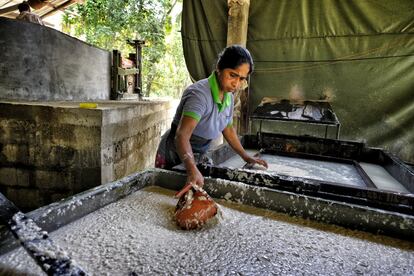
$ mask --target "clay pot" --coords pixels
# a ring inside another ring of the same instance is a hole
[[[214,217],[217,213],[217,206],[213,199],[204,191],[195,191],[194,189],[190,189],[188,192],[181,196],[176,206],[175,219],[177,223],[182,229],[189,230],[200,228],[202,226],[210,219]]]

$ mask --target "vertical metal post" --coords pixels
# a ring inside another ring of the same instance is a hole
[[[337,124],[336,139],[339,140],[340,128],[341,125],[339,124]]]
[[[145,46],[145,41],[143,40],[127,40],[128,44],[134,47],[135,49],[135,60],[136,68],[138,69],[138,73],[135,74],[135,89],[134,87],[135,93],[139,94],[139,98],[142,98],[143,95],[142,90],[142,48],[144,44]]]
[[[139,70],[137,75],[136,76],[136,89],[141,99],[142,95],[143,97],[142,82],[142,45],[146,42],[144,41],[140,41],[140,42],[137,46],[137,53],[136,51],[137,57],[137,65]]]
[[[116,100],[118,99],[119,83],[119,78],[118,71],[119,65],[120,55],[118,50],[113,50],[112,59],[112,81],[111,98],[112,100]]]

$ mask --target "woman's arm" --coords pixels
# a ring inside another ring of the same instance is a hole
[[[198,122],[193,118],[186,116],[182,116],[176,132],[175,139],[175,143],[178,154],[181,160],[184,164],[186,168],[187,174],[187,184],[193,184],[200,186],[200,187],[204,185],[204,179],[203,177],[197,168],[193,155],[193,153],[190,142],[190,138]]]
[[[264,160],[258,158],[254,158],[248,155],[247,153],[241,144],[238,136],[233,126],[228,126],[222,132],[224,137],[229,144],[232,148],[245,162],[250,163],[257,163],[266,167],[267,169],[268,165],[267,162]]]

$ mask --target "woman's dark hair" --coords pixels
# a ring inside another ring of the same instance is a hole
[[[18,7],[19,12],[28,11],[30,11],[30,7],[28,3],[27,2],[23,2],[19,4]]]
[[[250,68],[249,69],[249,75],[253,70],[253,60],[249,51],[245,48],[239,45],[233,45],[227,47],[219,54],[217,64],[217,69],[221,71],[222,70],[228,68],[234,69],[241,65],[245,63],[248,63]]]

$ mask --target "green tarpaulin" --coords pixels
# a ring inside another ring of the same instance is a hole
[[[316,100],[328,98],[342,125],[340,139],[364,141],[370,146],[380,147],[397,155],[407,162],[414,163],[414,0],[350,0],[346,1],[332,0],[309,1],[303,0],[251,0],[250,4],[247,46],[255,61],[255,70],[251,77],[249,106],[250,112],[258,105],[263,97],[288,98],[293,92],[301,94],[307,99]],[[226,45],[228,12],[227,0],[184,0],[182,24],[182,32],[184,52],[188,69],[193,79],[197,80],[205,77],[213,70],[217,54]]]

